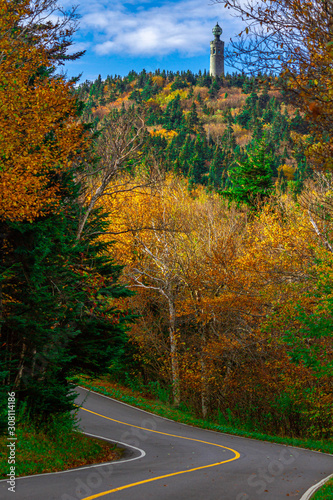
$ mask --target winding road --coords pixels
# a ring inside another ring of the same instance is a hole
[[[259,500],[280,500],[288,497],[305,500],[307,490],[333,472],[333,456],[302,449],[223,434],[181,424],[152,414],[82,388],[78,388],[77,404],[83,406],[79,411],[82,430],[87,434],[122,444],[127,448],[121,460],[112,463],[83,467],[62,472],[25,477],[16,480],[15,493],[8,491],[8,482],[0,480],[0,498],[20,500],[91,500],[99,498],[106,500]]]

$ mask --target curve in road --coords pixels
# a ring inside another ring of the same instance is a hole
[[[217,444],[193,438],[170,434],[159,431],[153,430],[148,430],[148,432],[156,433],[158,434],[175,438],[189,440],[214,446],[226,449],[234,453],[235,455],[234,457],[223,461],[194,468],[176,472],[165,475],[159,476],[152,478],[129,484],[113,489],[90,496],[81,500],[93,500],[114,492],[119,491],[147,483],[162,479],[203,469],[217,466],[229,462],[236,460],[240,457],[240,453],[233,449]],[[123,425],[142,430],[147,431],[147,429],[143,427],[132,425],[125,422],[119,421],[84,408],[82,410],[99,416],[103,418]]]
[[[78,388],[77,404],[82,407],[79,411],[82,431],[100,438],[130,446],[122,460],[106,464],[97,464],[61,472],[20,478],[16,480],[15,500],[91,500],[99,498],[117,500],[277,500],[289,498],[300,500],[308,489],[333,472],[333,456],[298,448],[233,436],[197,428],[166,419],[82,388]],[[5,500],[14,498],[12,493],[8,492],[6,481],[0,481],[0,498]]]

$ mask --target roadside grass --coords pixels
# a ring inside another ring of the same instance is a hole
[[[333,498],[333,478],[331,478],[328,482],[315,493],[311,498],[313,500],[332,500]]]
[[[120,458],[123,451],[111,443],[89,437],[73,430],[71,415],[64,419],[55,419],[46,427],[38,427],[29,421],[18,422],[16,432],[16,443],[15,472],[17,477],[49,472],[54,472],[96,463],[107,462]],[[9,471],[9,466],[7,462],[8,452],[8,436],[0,436],[0,479],[7,479],[6,475]]]
[[[270,435],[263,433],[254,431],[250,431],[244,428],[228,425],[210,420],[199,419],[188,411],[184,411],[176,408],[169,404],[156,399],[152,399],[151,395],[146,393],[143,395],[141,391],[136,391],[121,385],[105,377],[98,379],[90,379],[85,376],[81,376],[78,381],[79,385],[128,404],[142,409],[163,417],[169,418],[175,421],[206,429],[240,436],[254,439],[261,440],[319,451],[327,453],[333,454],[333,439],[325,440],[315,440],[307,438],[299,438]]]

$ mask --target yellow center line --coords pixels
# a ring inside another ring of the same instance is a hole
[[[149,429],[124,422],[108,417],[84,408],[80,409],[90,413],[120,424],[143,430],[149,432],[177,438],[207,444],[225,449],[231,451],[236,455],[233,458],[219,462],[182,471],[177,472],[144,480],[134,483],[128,484],[123,486],[99,493],[84,498],[81,500],[93,500],[101,497],[110,493],[119,491],[139,485],[147,483],[161,479],[199,470],[220,465],[229,462],[236,460],[240,457],[240,453],[235,450],[221,445],[183,436],[175,435],[154,430]]]

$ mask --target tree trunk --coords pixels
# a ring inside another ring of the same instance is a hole
[[[100,187],[91,198],[90,202],[82,218],[80,219],[77,234],[77,240],[80,240],[83,230],[89,216],[95,205],[95,204],[102,192],[102,188]]]
[[[26,349],[25,339],[23,339],[21,352],[20,357],[18,372],[15,379],[14,384],[14,390],[16,390],[19,388],[21,381],[23,373],[24,368],[24,364]]]
[[[175,406],[179,406],[180,402],[180,391],[179,368],[178,357],[177,344],[175,324],[176,320],[176,315],[174,302],[172,298],[168,297],[169,307],[169,315],[170,313],[169,321],[169,334],[170,340],[171,362],[172,378],[173,398],[173,402]]]

